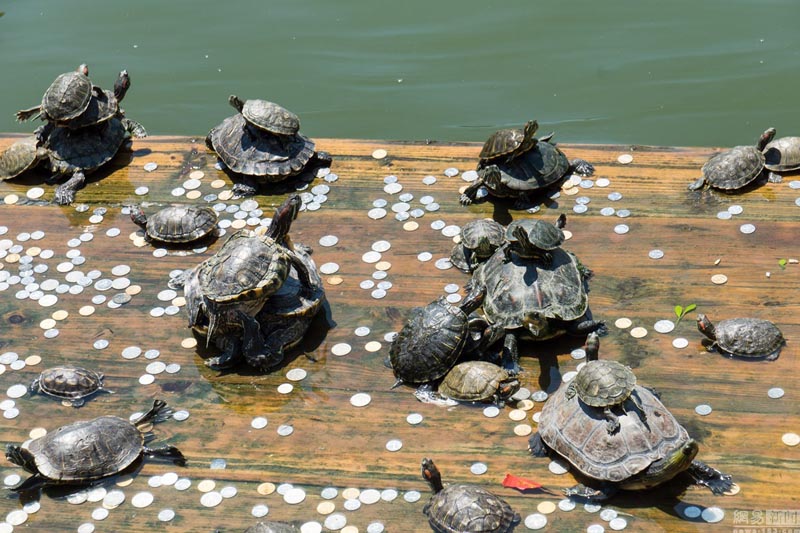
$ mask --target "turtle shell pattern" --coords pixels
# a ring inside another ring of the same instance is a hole
[[[266,522],[260,522],[246,529],[243,533],[299,533],[301,530],[290,524],[271,521]]]
[[[298,116],[285,108],[275,103],[264,100],[256,99],[246,100],[243,106],[241,113],[247,122],[260,129],[273,133],[281,135],[294,135],[298,133],[300,126],[300,122]]]
[[[489,260],[476,270],[475,275],[477,281],[486,286],[486,294],[483,304],[484,313],[491,322],[500,324],[507,329],[520,328],[524,326],[522,319],[530,311],[541,311],[546,318],[568,321],[578,319],[586,313],[588,306],[588,295],[583,278],[578,268],[577,258],[569,252],[557,247],[552,253],[552,263],[546,266],[514,256],[507,260],[505,254],[500,251],[496,252]]]
[[[530,242],[540,249],[548,251],[553,250],[561,245],[564,241],[564,234],[562,230],[550,223],[542,220],[524,219],[512,222],[507,228],[505,238],[510,242],[516,242],[518,238],[513,234],[517,227],[522,227],[527,235]]]
[[[172,206],[163,209],[151,216],[147,221],[146,230],[148,237],[155,240],[170,243],[189,243],[210,234],[216,227],[217,219],[217,213],[209,206]]]
[[[479,155],[480,161],[491,162],[504,156],[512,154],[520,148],[525,138],[524,129],[503,129],[495,132],[486,140]]]
[[[68,121],[77,117],[86,110],[89,105],[93,92],[91,80],[81,72],[73,71],[59,75],[44,93],[41,106],[44,112],[50,120],[58,122]]]
[[[440,378],[448,372],[460,355],[467,341],[468,329],[467,315],[459,308],[449,303],[442,297],[422,308],[417,308],[392,343],[390,350],[390,362],[396,377],[407,383],[426,383]]]
[[[568,171],[570,164],[566,156],[555,146],[547,142],[538,142],[533,148],[518,156],[509,162],[495,162],[501,174],[500,184],[490,188],[493,195],[501,197],[516,197],[521,193],[538,190],[552,185],[562,178]]]
[[[60,427],[42,437],[32,440],[27,447],[34,456],[37,469],[46,478],[63,482],[83,482],[102,478],[122,471],[135,461],[141,454],[145,437],[136,426],[127,420],[114,416],[104,416],[86,421],[80,421]]]
[[[551,396],[543,407],[539,425],[539,432],[545,444],[572,464],[580,473],[593,479],[619,483],[645,470],[654,462],[669,456],[689,441],[688,434],[661,402],[648,390],[640,386],[635,386],[635,392],[640,399],[647,423],[643,423],[635,411],[619,416],[620,430],[610,434],[607,429],[607,421],[600,410],[584,405],[577,397],[566,394],[568,386],[562,386]]]
[[[770,321],[756,318],[734,318],[721,321],[715,326],[717,346],[724,351],[738,357],[749,358],[760,358],[769,356],[781,348],[786,341],[778,327]]]
[[[480,219],[468,223],[463,226],[461,233],[461,243],[466,248],[472,250],[482,257],[487,257],[491,255],[495,249],[502,245],[504,241],[505,228],[499,223],[493,220],[487,219]]]
[[[433,496],[423,509],[423,513],[427,516],[432,529],[438,533],[504,533],[512,530],[517,521],[518,517],[511,507],[503,499],[488,491],[477,486],[464,484],[456,484],[447,486]]]
[[[15,142],[0,154],[0,180],[11,179],[23,173],[33,167],[39,160],[39,150],[37,147],[37,141],[35,137],[27,137]]]
[[[764,149],[765,161],[765,167],[770,170],[780,172],[800,169],[800,137],[782,137],[767,144]]]
[[[629,397],[636,384],[636,378],[633,372],[627,367],[615,361],[607,360],[596,360],[589,362],[579,371],[574,380],[574,384],[580,400],[593,407],[605,407],[619,404]]]
[[[299,133],[289,137],[255,133],[249,128],[242,114],[237,114],[226,119],[210,132],[207,139],[211,147],[230,170],[247,175],[261,177],[267,181],[278,181],[300,173],[314,154],[315,143]]]
[[[439,393],[452,399],[464,401],[483,401],[491,399],[503,380],[508,379],[509,375],[502,367],[486,361],[467,361],[456,365],[448,372],[438,389]]]
[[[97,169],[114,157],[126,138],[127,130],[121,121],[115,117],[98,125],[74,130],[64,127],[55,128],[49,137],[47,143],[50,153],[52,169],[55,172],[68,172],[75,169],[86,171]]]
[[[113,92],[108,90],[103,90],[101,94],[93,94],[85,111],[75,118],[66,123],[69,128],[75,129],[98,124],[107,120],[116,115],[119,111],[119,103]]]
[[[80,367],[63,366],[65,367],[55,367],[44,370],[37,379],[38,387],[41,392],[53,397],[71,400],[78,400],[89,396],[95,393],[103,387],[103,375],[91,370]]]
[[[765,155],[754,146],[737,146],[713,156],[703,165],[702,172],[707,183],[712,187],[723,190],[733,190],[741,188],[753,181],[763,170],[765,163]]]

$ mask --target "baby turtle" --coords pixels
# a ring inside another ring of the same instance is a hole
[[[77,407],[82,406],[89,397],[100,391],[111,393],[113,392],[104,388],[103,384],[104,374],[85,368],[69,366],[60,366],[44,370],[32,383],[29,389],[31,394],[40,393],[59,399],[64,403]]]
[[[510,161],[515,157],[531,149],[538,140],[534,135],[538,129],[538,123],[535,119],[526,123],[523,129],[502,129],[495,132],[485,142],[479,155],[479,169],[495,162],[506,162]]]
[[[301,530],[291,524],[271,521],[264,522],[260,522],[247,528],[243,533],[300,533]]]
[[[715,494],[721,494],[732,487],[731,477],[722,473],[695,459],[699,446],[650,390],[636,385],[633,392],[640,398],[644,418],[626,412],[619,417],[619,430],[613,433],[608,432],[606,418],[594,408],[581,403],[576,396],[567,394],[569,387],[561,386],[547,401],[542,409],[538,432],[529,440],[529,450],[534,456],[543,457],[551,450],[564,458],[577,470],[579,479],[586,481],[564,491],[567,496],[576,496],[594,500],[603,500],[612,496],[618,489],[631,490],[649,489],[668,481],[685,471],[699,484],[707,487]]]
[[[48,153],[46,149],[38,145],[37,139],[33,136],[18,140],[0,154],[0,181],[14,178],[35,167],[48,158]]]
[[[708,345],[709,350],[717,349],[721,353],[728,356],[745,359],[761,359],[772,361],[778,358],[781,350],[786,342],[780,329],[771,321],[755,318],[736,318],[724,320],[714,326],[704,314],[698,314],[697,323],[698,330],[712,342]]]
[[[455,400],[469,402],[491,402],[502,406],[514,394],[520,389],[520,382],[500,366],[486,361],[467,361],[456,365],[449,371],[438,387],[438,391],[441,395]]]
[[[515,512],[506,501],[493,493],[475,485],[459,484],[443,486],[439,470],[431,459],[425,457],[421,464],[422,477],[429,483],[433,493],[429,501],[423,508],[423,512],[428,518],[431,528],[438,533],[508,533],[521,521],[520,515]]]
[[[424,384],[441,378],[452,368],[468,343],[470,332],[469,314],[479,307],[484,295],[483,291],[472,291],[458,307],[450,304],[443,296],[422,308],[416,308],[407,322],[392,342],[389,355],[389,362],[397,381],[395,387],[403,383],[410,384]]]
[[[566,215],[562,213],[555,224],[536,219],[525,219],[513,221],[507,228],[505,238],[508,245],[505,249],[507,260],[511,257],[510,253],[513,252],[523,258],[540,260],[545,264],[550,264],[552,260],[552,251],[559,247],[565,241],[565,236],[562,230],[566,223]]]
[[[185,458],[179,450],[171,445],[151,449],[145,444],[149,438],[148,432],[152,424],[166,420],[172,412],[163,400],[155,400],[152,408],[134,421],[114,416],[104,416],[86,421],[79,421],[58,428],[21,446],[8,444],[6,448],[6,459],[34,474],[10,490],[27,493],[47,484],[84,484],[122,472],[142,456],[154,456],[167,459],[179,465],[185,465]]]
[[[504,242],[505,228],[499,223],[491,219],[480,219],[465,224],[461,231],[461,242],[455,245],[451,253],[451,263],[464,272],[471,273],[478,264],[488,259]]]
[[[243,101],[234,95],[230,95],[229,103],[242,114],[247,123],[267,132],[279,135],[292,136],[299,132],[300,124],[299,117],[290,111],[275,103],[264,100],[254,99]]]
[[[151,241],[173,244],[179,244],[190,243],[201,239],[211,234],[216,228],[218,215],[214,209],[208,206],[176,206],[166,207],[148,218],[140,206],[131,206],[130,215],[133,222],[143,228],[147,239]]]
[[[703,176],[688,186],[689,190],[699,190],[707,187],[711,187],[726,192],[732,192],[740,189],[753,182],[761,175],[765,165],[765,157],[763,150],[776,134],[775,128],[769,128],[761,136],[756,146],[738,146],[712,156],[702,167]]]
[[[66,126],[70,128],[75,129],[98,124],[107,120],[113,117],[122,118],[124,115],[119,106],[120,103],[124,98],[130,86],[130,77],[127,70],[121,70],[115,83],[113,91],[103,90],[92,96],[86,110],[77,117],[67,122]]]
[[[771,172],[769,179],[773,182],[780,182],[781,176],[775,173],[791,172],[800,169],[800,137],[792,136],[794,137],[783,137],[769,142],[764,148],[765,164],[765,168]]]
[[[76,70],[59,75],[48,88],[44,94],[40,105],[16,112],[16,118],[20,123],[38,115],[43,120],[49,121],[60,125],[81,115],[88,107],[93,93],[100,94],[101,90],[93,86],[88,76],[88,66],[82,63]]]

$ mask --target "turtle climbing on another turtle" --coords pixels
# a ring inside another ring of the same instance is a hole
[[[488,259],[505,241],[505,228],[499,223],[491,219],[480,219],[465,224],[461,231],[461,242],[454,245],[450,258],[453,265],[465,272],[470,273],[482,262]]]
[[[779,182],[782,178],[780,173],[786,173],[795,171],[800,169],[800,137],[795,136],[779,138],[771,141],[764,146],[763,151],[765,158],[765,168],[770,171],[769,180],[772,182]]]
[[[229,104],[242,114],[248,124],[264,131],[278,135],[291,136],[299,132],[300,124],[299,117],[290,111],[275,103],[259,99],[252,99],[244,101],[234,95],[229,95]]]
[[[31,136],[18,140],[0,154],[0,181],[8,179],[12,179],[35,167],[41,163],[48,160],[49,154],[47,150],[40,145],[35,137]]]
[[[736,146],[712,156],[702,167],[702,177],[688,185],[689,190],[699,190],[709,187],[726,192],[735,192],[756,181],[764,170],[766,160],[763,150],[772,140],[776,133],[775,128],[768,128],[760,137],[755,146]],[[771,179],[781,178],[776,174]]]
[[[505,249],[506,259],[510,261],[512,252],[523,258],[538,260],[548,266],[552,261],[552,251],[562,245],[566,237],[562,230],[566,224],[566,215],[562,213],[554,224],[537,219],[525,219],[514,221],[507,227],[505,238],[507,245]]]
[[[771,321],[757,318],[735,318],[720,321],[716,326],[703,314],[698,314],[697,323],[698,330],[712,342],[708,343],[709,351],[716,350],[724,355],[744,359],[761,359],[769,361],[777,360],[786,341],[780,329]]]
[[[31,394],[40,393],[60,400],[74,407],[81,407],[88,398],[99,392],[114,393],[105,388],[103,382],[104,374],[86,368],[71,366],[60,366],[46,369],[32,382],[29,388]]]
[[[535,143],[539,141],[535,136],[538,129],[538,123],[535,119],[526,123],[523,129],[502,129],[495,132],[486,140],[479,155],[478,169],[485,167],[496,162],[508,162],[512,160],[517,156],[531,149]]]
[[[48,88],[43,95],[41,104],[28,109],[17,111],[16,116],[17,121],[24,122],[37,115],[43,120],[52,122],[56,125],[61,125],[81,115],[88,107],[93,94],[101,94],[102,90],[92,84],[88,76],[89,70],[87,64],[81,64],[76,70],[59,75]]]
[[[195,242],[208,236],[217,229],[217,212],[209,206],[172,206],[164,208],[147,218],[141,207],[135,205],[130,207],[131,220],[145,231],[145,238],[151,241],[172,244],[185,244]]]

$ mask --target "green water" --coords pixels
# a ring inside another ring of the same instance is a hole
[[[482,141],[495,128],[514,126],[534,117],[560,141],[678,145],[730,145],[754,142],[766,126],[777,126],[779,135],[800,135],[800,2],[796,0],[560,0],[361,1],[346,0],[230,1],[139,0],[134,2],[83,0],[21,0],[0,3],[0,70],[0,131],[30,132],[36,124],[15,124],[12,112],[38,103],[44,90],[56,75],[86,61],[96,84],[109,87],[121,67],[129,70],[134,83],[124,105],[129,116],[142,122],[152,134],[203,134],[232,111],[225,102],[229,93],[274,100],[301,115],[304,132],[313,137],[461,140]]]

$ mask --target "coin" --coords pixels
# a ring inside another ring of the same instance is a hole
[[[529,436],[532,432],[532,427],[528,424],[519,424],[514,427],[513,431],[514,431],[515,435],[520,436]]]
[[[769,389],[767,393],[768,397],[774,399],[778,399],[784,396],[784,391],[782,388],[778,387],[774,387],[774,388]]]
[[[711,279],[712,283],[719,285],[724,284],[728,281],[728,279],[726,275],[722,274],[718,274],[711,276]]]
[[[222,495],[218,492],[214,491],[204,493],[200,499],[201,506],[202,505],[205,507],[215,507],[221,503],[223,499]]]
[[[359,407],[363,407],[367,405],[371,402],[371,398],[369,394],[365,393],[357,393],[351,397],[350,402],[352,406]]]
[[[704,404],[700,404],[695,407],[695,412],[699,415],[704,416],[708,415],[712,412],[712,408],[710,405]]]
[[[131,505],[137,508],[141,508],[148,507],[153,502],[154,498],[153,494],[149,492],[144,491],[135,494],[131,499]]]
[[[654,329],[659,333],[668,333],[674,330],[675,325],[672,321],[668,320],[658,320],[654,325]]]
[[[488,470],[487,464],[480,462],[476,462],[470,466],[470,472],[475,475],[481,475],[485,474]]]
[[[744,234],[750,234],[754,233],[756,229],[755,225],[751,224],[747,223],[749,224],[742,224],[740,227],[740,232]]]
[[[569,470],[569,464],[564,461],[560,460],[554,460],[549,463],[548,468],[550,472],[557,475],[561,475],[566,474]]]
[[[385,447],[389,451],[394,452],[399,451],[402,447],[402,443],[403,442],[398,439],[392,439],[387,442]]]
[[[630,154],[621,154],[617,159],[619,163],[624,164],[630,164],[633,160],[633,156]]]
[[[291,505],[295,505],[300,503],[305,500],[306,494],[303,489],[294,487],[288,490],[283,496],[285,502]]]
[[[632,329],[631,328],[630,334],[635,338],[641,338],[645,337],[648,333],[647,329],[643,327],[636,327]]]
[[[379,160],[385,158],[388,154],[386,150],[382,149],[377,149],[372,152],[372,157],[375,159]]]
[[[332,354],[338,356],[342,356],[346,355],[350,353],[352,349],[350,345],[346,343],[339,343],[334,345],[331,349]]]
[[[627,526],[627,522],[624,518],[616,517],[609,521],[609,526],[611,530],[617,531],[624,530]]]
[[[265,482],[258,485],[257,490],[258,494],[264,495],[268,495],[274,492],[276,488],[274,484],[269,482]]]
[[[544,514],[551,514],[556,510],[557,506],[553,502],[549,501],[543,501],[537,505],[537,512]]]
[[[488,406],[483,409],[483,413],[485,417],[492,418],[496,417],[500,414],[500,409],[496,406],[492,405],[493,406]]]
[[[674,339],[672,343],[673,347],[680,349],[686,348],[690,342],[686,339],[681,337]]]
[[[800,444],[800,435],[793,433],[787,433],[782,436],[781,440],[785,445],[793,447]]]

